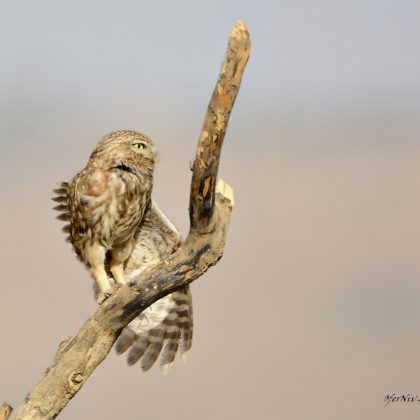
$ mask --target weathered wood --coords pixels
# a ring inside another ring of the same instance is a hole
[[[118,287],[110,298],[101,305],[93,316],[87,320],[73,337],[61,344],[53,361],[40,381],[28,395],[25,400],[11,415],[10,420],[25,419],[54,419],[83,385],[92,372],[107,356],[122,329],[132,320],[155,301],[189,283],[200,276],[219,260],[222,256],[233,203],[233,190],[221,180],[216,184],[221,147],[229,116],[234,103],[246,62],[249,54],[250,44],[247,28],[242,22],[238,22],[231,33],[228,48],[218,81],[207,111],[203,128],[197,147],[197,154],[193,170],[190,203],[190,213],[191,227],[187,239],[169,259],[145,271],[129,284]]]
[[[216,181],[221,150],[230,114],[234,104],[239,88],[244,70],[249,57],[251,44],[247,26],[239,20],[231,31],[228,47],[222,64],[217,83],[212,95],[204,121],[193,167],[193,173],[190,198],[190,220],[192,229],[205,229],[210,222],[214,205]]]

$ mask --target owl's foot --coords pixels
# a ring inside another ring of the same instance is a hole
[[[134,246],[134,242],[133,237],[126,241],[126,242],[115,247],[111,251],[111,259],[109,264],[109,268],[115,280],[118,284],[122,285],[126,283],[124,276],[124,264],[129,257],[132,251]]]
[[[96,294],[96,299],[99,305],[100,304],[101,304],[112,295],[113,290],[111,286],[108,286],[110,287],[104,290],[98,290]]]
[[[101,304],[111,296],[111,294],[109,293],[100,293],[99,295],[98,293],[97,299],[96,297],[97,302],[99,305]]]
[[[102,265],[91,269],[92,274],[95,280],[95,288],[94,286],[95,294],[95,298],[99,304],[103,303],[112,293],[112,286]]]
[[[122,285],[126,283],[124,276],[123,263],[119,263],[115,265],[110,267],[110,270],[114,278],[116,283]]]

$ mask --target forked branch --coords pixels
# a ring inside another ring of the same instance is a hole
[[[5,405],[0,409],[0,419],[54,419],[79,390],[96,367],[105,359],[122,329],[145,309],[162,297],[190,283],[218,261],[222,256],[233,203],[233,190],[220,179],[216,184],[221,149],[229,117],[238,91],[244,69],[249,56],[250,44],[248,30],[245,24],[239,21],[232,30],[226,54],[215,89],[208,107],[198,145],[193,170],[190,201],[190,215],[191,227],[187,238],[177,251],[166,260],[140,274],[132,283],[119,287],[112,296],[100,306],[93,316],[86,321],[71,339],[61,344],[53,361],[40,381],[28,395],[20,406],[9,416],[11,408]]]

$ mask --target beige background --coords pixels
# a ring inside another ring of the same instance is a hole
[[[0,296],[0,398],[16,406],[38,379],[51,360],[60,341],[72,334],[95,309],[88,272],[75,260],[51,208],[51,189],[83,167],[94,144],[103,134],[116,129],[139,129],[154,137],[161,151],[153,196],[185,234],[188,227],[187,207],[190,177],[188,162],[193,156],[206,105],[210,97],[231,26],[239,17],[249,24],[253,40],[252,55],[229,126],[221,164],[221,175],[235,187],[237,202],[224,258],[219,265],[193,284],[195,331],[193,349],[187,365],[178,360],[170,374],[163,377],[157,368],[144,375],[138,366],[127,368],[124,359],[111,354],[59,418],[64,419],[193,419],[216,420],[270,419],[419,420],[420,403],[384,405],[385,394],[420,393],[420,169],[419,1],[356,0],[350,1],[238,1],[225,2],[65,1],[0,1],[0,179],[1,199],[0,238],[2,278]]]

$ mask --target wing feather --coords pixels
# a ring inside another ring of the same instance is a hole
[[[149,370],[154,364],[161,353],[160,366],[163,372],[168,373],[179,351],[185,357],[192,345],[193,324],[192,301],[190,290],[188,286],[161,299],[148,308],[138,317],[133,320],[122,332],[115,346],[118,355],[128,350],[127,363],[131,365],[140,362],[141,367],[144,371]],[[133,279],[143,271],[152,265],[156,264],[173,253],[179,246],[181,239],[179,232],[153,201],[151,207],[145,215],[143,223],[138,233],[136,246],[126,266],[125,273],[127,280]]]
[[[52,200],[60,204],[52,208],[60,213],[56,218],[62,221],[70,221],[71,217],[70,210],[68,206],[68,190],[69,184],[66,182],[61,182],[60,187],[53,190],[54,194],[55,194],[52,198]],[[70,225],[66,224],[61,230],[68,235],[70,231]],[[69,237],[67,235],[66,240],[69,241]]]

